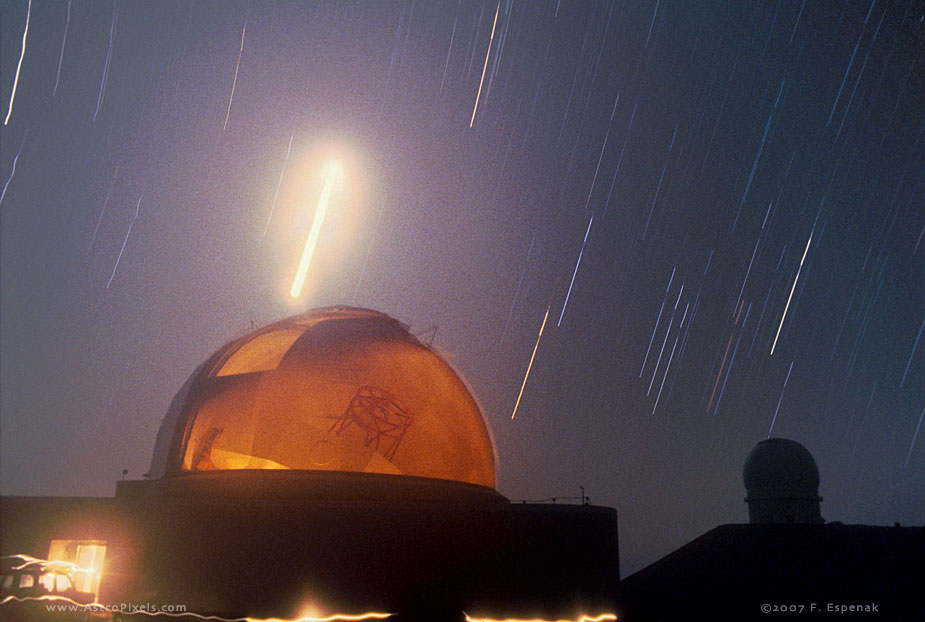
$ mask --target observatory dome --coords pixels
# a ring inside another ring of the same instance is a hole
[[[403,475],[455,481],[495,488],[494,454],[490,434],[476,401],[463,380],[434,350],[418,341],[403,324],[377,311],[333,306],[296,315],[257,330],[228,343],[196,369],[172,401],[157,437],[149,478],[213,471],[273,469]]]
[[[821,517],[818,490],[820,481],[818,468],[810,452],[798,442],[781,438],[771,438],[758,443],[746,459],[743,471],[743,478],[747,493],[746,499],[751,523],[790,523],[821,524],[825,520]]]
[[[784,493],[797,497],[817,498],[820,480],[817,466],[810,452],[801,444],[793,440],[781,438],[772,438],[758,443],[748,456],[743,469],[743,479],[750,498],[760,498],[779,495]]]

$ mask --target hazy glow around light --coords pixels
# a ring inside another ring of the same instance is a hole
[[[360,614],[334,614],[322,617],[302,617],[294,619],[272,618],[223,618],[213,615],[204,615],[184,610],[170,611],[156,609],[152,610],[140,608],[125,612],[119,605],[104,605],[97,603],[87,604],[76,601],[68,597],[50,594],[35,597],[31,596],[21,597],[9,595],[0,600],[0,606],[15,602],[44,601],[55,602],[68,605],[67,611],[83,611],[87,613],[120,612],[128,616],[142,616],[162,618],[192,618],[212,622],[357,622],[371,620],[381,620],[393,617],[391,613],[372,612]]]
[[[310,615],[293,619],[269,618],[270,619],[256,618],[246,618],[246,622],[348,622],[372,620],[380,620],[392,617],[392,613],[369,612],[360,614],[335,614],[319,617]]]
[[[614,621],[618,619],[616,615],[612,613],[605,613],[595,616],[582,615],[574,620],[557,620],[555,621],[537,618],[531,619],[510,618],[498,619],[483,617],[472,617],[466,614],[465,618],[467,622],[595,622]]]
[[[327,211],[329,201],[334,185],[342,173],[342,168],[339,163],[332,161],[326,164],[323,171],[324,177],[324,185],[315,212],[314,219],[305,244],[294,281],[290,290],[290,295],[294,298],[300,296],[311,260]]]

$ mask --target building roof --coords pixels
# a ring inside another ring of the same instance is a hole
[[[909,586],[921,584],[923,578],[922,559],[925,554],[925,527],[889,527],[830,523],[823,525],[797,524],[735,524],[719,526],[623,580],[618,587],[618,614],[624,622],[691,619],[756,620],[778,618],[781,613],[801,613],[810,619],[847,611],[838,611],[839,606],[876,605],[879,615],[870,619],[921,620],[925,610],[925,601]],[[779,609],[793,605],[796,609]]]
[[[431,348],[421,343],[399,322],[379,312],[347,307],[332,307],[299,314],[254,331],[225,345],[194,371],[172,401],[159,432],[148,477],[158,478],[208,471],[274,469],[404,475],[456,481],[495,488],[495,466],[491,436],[480,409],[462,378]]]

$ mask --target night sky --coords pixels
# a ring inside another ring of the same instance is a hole
[[[820,464],[823,517],[848,523],[923,524],[925,514],[925,344],[921,338],[925,312],[925,24],[920,0],[829,2],[774,0],[710,3],[691,0],[301,2],[55,1],[2,0],[2,163],[2,493],[110,496],[123,468],[136,479],[147,471],[157,429],[172,397],[197,365],[229,339],[307,308],[343,304],[382,310],[434,345],[467,378],[485,411],[497,445],[499,491],[514,500],[586,495],[619,511],[622,572],[631,573],[719,524],[748,520],[740,469],[751,448],[770,434],[803,442]],[[322,164],[331,157],[344,164],[301,298],[288,294],[322,183]],[[548,316],[515,419],[510,418],[548,308]]]

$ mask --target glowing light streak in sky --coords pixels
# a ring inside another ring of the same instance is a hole
[[[759,245],[761,238],[760,234],[757,240],[744,278],[739,293],[738,298],[741,299],[744,292],[744,289],[748,280],[750,273]]]
[[[521,275],[515,293],[504,328],[502,332],[501,341],[503,341],[506,335],[513,312],[515,306],[518,298],[524,276],[525,276],[536,238],[536,232],[534,232]]]
[[[226,128],[230,115],[230,111],[232,104],[241,58],[243,52],[243,48],[246,31],[247,20],[245,17],[242,33],[239,51],[239,55],[237,61],[229,102],[226,113],[226,117],[223,126],[223,132]]]
[[[593,221],[593,212],[592,212],[579,255],[571,280],[563,306],[557,323],[557,327],[560,325],[564,315],[577,272],[579,268],[583,253]]]
[[[134,224],[138,217],[139,213],[140,204],[144,194],[144,190],[143,190],[136,204],[136,207],[134,215],[130,223],[111,275],[107,283],[106,288],[109,288],[113,280],[120,261]]]
[[[287,152],[278,182],[271,208],[263,235],[266,235],[275,207],[288,160],[290,155],[292,142],[294,134],[291,134]]]
[[[606,147],[607,142],[609,135],[610,130],[608,128],[603,144],[599,158],[592,181],[588,196],[586,201],[585,210],[588,207],[593,191],[596,180],[600,167],[601,163]]]
[[[807,0],[803,0],[795,23],[789,40],[788,42],[788,46],[792,44],[795,33],[800,22],[801,17]]]
[[[327,211],[329,200],[335,183],[340,175],[340,168],[338,164],[332,162],[325,166],[325,179],[324,184],[315,213],[313,221],[290,292],[292,297],[298,297],[301,293],[309,266]]]
[[[900,388],[902,388],[904,384],[912,362],[917,348],[922,335],[923,329],[925,329],[925,319],[923,319],[922,325],[921,325],[916,338],[911,352],[900,384]]]
[[[783,385],[782,389],[769,430],[767,437],[767,439],[770,439],[776,420],[785,389],[789,380],[790,375],[792,371],[793,363],[792,360],[789,369]]]
[[[768,290],[758,321],[757,325],[754,332],[747,356],[750,360],[752,351],[758,337],[766,309],[772,293],[776,286],[777,279],[775,278]]]
[[[792,297],[794,291],[800,275],[800,271],[804,263],[813,235],[812,230],[808,240],[790,293],[782,316],[781,321],[771,348],[770,355],[773,355],[783,325],[786,318],[786,316]]]
[[[871,51],[874,47],[874,43],[887,13],[885,10],[881,15],[881,17],[870,43],[859,73],[845,109],[845,112],[834,140],[837,142],[843,128],[845,122],[849,115],[856,92],[864,73]]]
[[[921,229],[915,246],[913,250],[912,255],[913,256],[917,253],[920,245],[923,238],[923,234],[925,234],[925,225],[923,225],[922,229]]]
[[[718,396],[714,410],[714,416],[718,411],[725,389],[727,383],[733,367],[744,330],[753,304],[750,302],[745,312],[745,316],[743,320],[741,330],[737,339],[726,373],[725,377]]]
[[[645,48],[647,48],[652,32],[656,18],[657,13],[660,2],[660,0],[657,0],[654,12],[653,13],[652,20],[650,24],[650,28],[648,32],[647,37],[645,44]]]
[[[672,348],[669,359],[666,365],[666,369],[662,379],[652,412],[653,416],[657,408],[664,385],[668,375],[673,358],[687,314],[690,302],[687,302],[678,330],[675,341]]]
[[[471,75],[472,62],[474,59],[474,43],[478,41],[481,28],[482,16],[484,12],[484,4],[480,3],[480,11],[477,20],[474,21],[470,33],[470,39],[466,53],[468,60],[466,64],[467,66],[465,72],[467,81]],[[475,38],[472,37],[472,33],[473,29],[475,33]]]
[[[374,227],[362,269],[356,285],[352,300],[352,304],[355,304],[360,287],[362,283],[371,253],[375,242],[378,229],[384,209],[384,205],[381,205],[375,226]]]
[[[92,249],[100,225],[112,193],[118,173],[119,167],[118,163],[115,168],[114,175],[102,207],[86,254],[89,255]]]
[[[510,23],[511,13],[511,9],[513,0],[509,0],[506,4],[506,13],[503,19],[503,22],[499,32],[499,41],[498,52],[495,59],[492,64],[493,66],[492,73],[490,74],[486,90],[486,96],[490,96],[494,79],[499,67],[502,58],[506,40],[506,35],[508,31],[507,27]]]
[[[856,284],[848,305],[847,310],[836,339],[830,359],[830,360],[834,360],[835,355],[848,318],[850,315],[854,299],[858,291],[861,281],[859,280]]]
[[[904,468],[908,466],[910,458],[912,454],[915,443],[921,427],[922,422],[925,417],[925,409],[924,407],[920,415],[916,429],[904,464]]]
[[[622,162],[623,156],[635,114],[637,102],[635,101],[631,115],[631,118],[628,125],[627,134],[624,140],[615,170],[612,179],[604,209],[604,215],[605,215],[610,202],[614,187]]]
[[[831,122],[843,89],[857,52],[860,43],[863,38],[865,28],[869,20],[870,13],[876,0],[874,0],[866,18],[860,34],[857,40],[851,57],[838,90],[828,119],[826,123],[826,128]]]
[[[25,138],[25,134],[16,155],[13,160],[11,173],[7,181],[4,185],[2,192],[0,192],[0,205],[2,205],[3,199],[10,183],[15,173],[16,168],[16,164],[24,146]]]
[[[440,93],[442,93],[444,86],[449,61],[455,36],[455,32],[457,24],[458,16],[458,12],[457,16],[454,21],[448,52],[440,88]]]
[[[20,71],[25,52],[29,23],[31,12],[31,0],[28,1],[27,13],[22,41],[22,46],[21,53],[14,78],[8,110],[6,117],[4,121],[4,126],[7,125],[11,114],[17,88]]]
[[[475,117],[479,101],[480,96],[489,58],[497,21],[498,14],[500,9],[500,0],[499,0],[494,18],[488,49],[486,53],[486,58],[484,64],[479,86],[471,120],[470,121],[470,128],[473,127]]]
[[[551,303],[547,308],[532,355],[531,356],[525,376],[517,399],[512,414],[511,419],[513,420],[520,402],[528,378],[530,373],[535,356],[537,352],[539,343],[542,336],[545,325],[547,321]]]
[[[674,385],[677,379],[680,366],[680,362],[683,358],[688,340],[690,329],[699,308],[700,297],[702,292],[703,280],[695,297],[691,313],[691,319],[688,321],[686,329],[684,331],[684,335],[681,339],[681,347],[678,353],[679,360],[679,364],[674,373],[672,382],[669,388],[669,392],[666,398],[666,401],[670,400]],[[670,367],[671,358],[669,358],[669,365]],[[667,367],[666,372],[667,375]]]
[[[674,267],[667,287],[666,288],[666,292],[662,302],[655,326],[651,337],[644,360],[639,373],[639,378],[641,378],[649,355],[651,350],[651,348],[664,308],[673,278],[675,273],[676,267]]]
[[[735,333],[735,329],[741,316],[741,313],[744,306],[744,300],[740,300],[740,304],[738,309],[733,327],[727,344],[722,363],[712,390],[710,399],[707,408],[707,412],[709,412],[712,406],[716,391],[718,387],[720,378],[722,374],[732,341]]]
[[[110,63],[113,46],[113,42],[117,26],[117,0],[113,7],[113,15],[111,24],[109,45],[103,71],[96,109],[92,121],[96,121],[104,96],[107,82]]]
[[[760,144],[759,149],[754,160],[751,171],[732,226],[732,232],[734,233],[742,208],[747,197],[756,171],[757,166],[760,160],[767,137],[773,118],[773,109],[768,118]]]
[[[683,282],[677,299],[672,311],[669,322],[656,364],[647,392],[647,396],[650,394],[663,354],[673,323],[673,319],[678,307],[680,299],[683,294],[684,285]]]
[[[63,56],[65,48],[70,19],[71,7],[71,0],[68,0],[67,11],[67,15],[64,33],[60,53],[55,85],[53,91],[53,95],[55,97],[60,78],[60,74],[63,61]]]
[[[613,2],[610,9],[603,36],[600,44],[598,56],[595,62],[592,78],[592,85],[596,83],[596,78],[601,59],[607,40],[607,38],[615,4]],[[611,122],[613,119],[613,112],[611,115]],[[617,96],[617,102],[619,99],[619,92]],[[616,105],[615,101],[614,112]]]
[[[642,236],[643,241],[644,240],[651,220],[651,217],[654,211],[654,207],[657,201],[660,191],[664,177],[665,172],[667,168],[668,161],[666,157],[666,161],[663,167],[657,187],[656,193],[650,206],[650,210]]]

